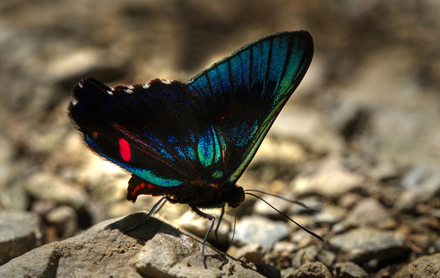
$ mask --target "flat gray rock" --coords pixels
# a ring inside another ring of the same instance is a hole
[[[0,210],[0,266],[12,259],[25,253],[32,249],[41,245],[42,239],[42,234],[39,217],[34,213],[24,212],[12,210]]]
[[[404,233],[391,231],[385,231],[368,228],[357,229],[351,230],[343,234],[337,235],[329,240],[329,244],[335,249],[341,252],[340,256],[356,263],[361,263],[366,262],[372,259],[377,259],[378,261],[389,260],[397,258],[404,257],[406,253],[405,243],[406,237]]]
[[[86,205],[88,196],[84,191],[70,185],[58,177],[42,172],[41,173],[37,173],[29,177],[27,181],[25,182],[28,193],[32,196],[38,200],[44,200],[54,202],[57,204],[70,206],[76,210],[83,210]]]
[[[214,249],[207,244],[205,252],[207,268],[203,266],[201,255],[201,242],[183,233],[171,226],[154,218],[150,218],[144,225],[130,232],[123,232],[137,225],[147,215],[143,213],[137,213],[123,218],[108,220],[94,226],[85,232],[77,236],[37,248],[15,259],[0,267],[0,277],[126,277],[130,278],[149,277],[264,277],[244,263]]]
[[[376,200],[372,198],[366,198],[358,201],[354,207],[349,211],[347,217],[344,222],[345,225],[349,227],[371,227],[387,229],[396,228],[397,224],[390,212],[381,204]]]
[[[246,216],[241,218],[237,224],[235,232],[234,241],[239,243],[241,245],[252,243],[257,243],[266,249],[271,250],[276,242],[280,240],[289,236],[290,234],[287,223],[282,221],[274,221],[258,216]]]
[[[330,158],[321,165],[316,165],[316,172],[312,174],[308,174],[300,175],[293,180],[292,184],[295,191],[299,196],[313,194],[315,194],[332,198],[338,198],[351,191],[362,188],[365,178],[359,174],[345,168],[341,159],[337,158]]]

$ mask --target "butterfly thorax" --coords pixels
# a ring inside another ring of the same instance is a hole
[[[226,204],[232,207],[236,207],[240,205],[244,200],[244,191],[242,187],[239,187],[234,184],[224,184],[220,186],[213,184],[194,183],[190,184],[186,184],[181,186],[181,190],[178,189],[178,193],[172,197],[175,201],[179,203],[189,204],[198,207],[203,208],[207,208],[222,207]]]
[[[155,196],[169,196],[171,202],[176,203],[188,204],[192,206],[204,208],[222,207],[226,204],[234,208],[240,205],[244,200],[244,192],[243,188],[231,183],[226,183],[218,185],[197,181],[189,183],[185,183],[178,186],[167,187],[154,185],[134,175],[133,175],[129,182],[127,198],[129,200],[135,202],[137,198],[137,196],[143,194]]]

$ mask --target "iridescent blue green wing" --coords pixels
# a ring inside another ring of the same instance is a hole
[[[313,40],[309,33],[304,31],[284,32],[268,36],[246,46],[220,61],[198,75],[188,82],[185,87],[189,94],[193,95],[199,106],[203,108],[209,116],[207,117],[221,147],[224,168],[218,169],[224,178],[224,182],[235,183],[252,159],[266,134],[282,108],[303,78],[311,62],[313,54]]]

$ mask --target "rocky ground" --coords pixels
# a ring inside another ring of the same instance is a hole
[[[85,1],[20,1],[4,0],[0,5],[0,277],[319,277],[440,277],[440,142],[440,18],[440,4],[434,1],[231,1],[173,0]],[[312,237],[263,203],[250,197],[236,210],[228,210],[220,227],[218,248],[207,247],[207,269],[203,268],[200,253],[200,239],[205,233],[209,222],[190,213],[187,206],[168,204],[143,226],[131,232],[126,232],[145,215],[134,212],[148,210],[157,199],[145,195],[134,204],[124,201],[129,174],[98,158],[87,149],[67,117],[66,108],[73,85],[83,77],[92,76],[114,85],[140,83],[156,78],[187,80],[198,72],[241,46],[265,35],[279,31],[307,29],[315,39],[315,57],[305,79],[278,118],[255,158],[239,182],[240,186],[266,191],[303,202],[307,209],[265,195],[266,200],[301,224],[324,238],[324,243]],[[235,216],[237,220],[233,241],[232,236]]]

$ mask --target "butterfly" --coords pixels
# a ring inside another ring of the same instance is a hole
[[[267,36],[245,46],[200,73],[186,83],[156,79],[144,84],[110,87],[91,77],[81,81],[73,88],[73,98],[68,107],[68,113],[91,150],[132,173],[128,186],[127,199],[134,202],[140,194],[163,196],[155,205],[149,215],[163,202],[188,204],[193,211],[212,221],[202,244],[202,256],[205,267],[204,245],[214,225],[215,217],[204,212],[200,208],[222,208],[222,216],[225,205],[235,208],[244,201],[246,192],[236,184],[256,153],[261,143],[283,107],[303,78],[311,62],[313,54],[313,39],[307,31],[277,33]]]

